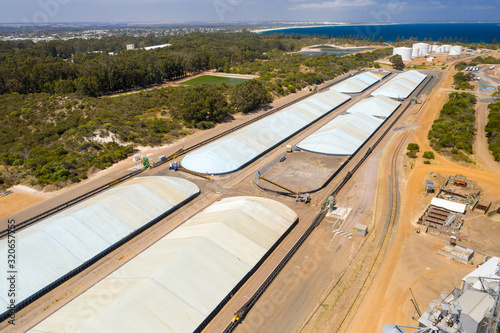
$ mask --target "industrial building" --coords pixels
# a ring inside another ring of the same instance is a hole
[[[414,305],[418,315],[419,327],[390,324],[383,326],[382,333],[408,332],[411,328],[413,333],[431,332],[436,333],[490,333],[497,332],[500,324],[500,258],[493,257],[481,265],[475,270],[463,278],[461,288],[456,288],[450,292],[443,292],[438,300],[430,301],[427,311],[421,313],[415,300]]]
[[[113,246],[134,232],[146,226],[154,220],[165,216],[198,194],[199,190],[196,185],[186,180],[172,177],[138,177],[116,186],[83,202],[71,207],[28,228],[16,233],[16,240],[19,245],[16,254],[19,259],[17,263],[18,277],[16,298],[17,304],[70,272],[87,264],[89,260]],[[8,306],[7,298],[9,286],[7,279],[0,279],[0,302],[5,310]],[[7,253],[7,238],[0,240],[0,253]],[[8,272],[6,259],[1,265],[4,272]]]
[[[436,229],[448,231],[459,231],[463,225],[466,209],[466,205],[461,203],[450,201],[435,197],[436,198],[432,198],[430,206],[426,210],[420,219],[418,223]]]
[[[493,257],[485,263],[462,279],[462,288],[449,293],[443,293],[440,300],[432,301],[429,305],[429,309],[421,315],[418,321],[422,326],[434,329],[435,332],[464,333],[473,333],[496,332],[495,326],[498,329],[498,309],[500,289],[500,261],[498,257]]]
[[[378,128],[383,122],[383,120],[372,116],[359,113],[340,115],[297,144],[298,148],[308,151],[322,154],[335,155],[352,155]]]
[[[397,76],[387,82],[382,86],[375,90],[371,95],[374,96],[382,95],[390,98],[399,99],[404,99],[408,98],[415,89],[424,81],[427,76],[415,70],[411,70],[397,75]]]
[[[32,332],[195,332],[200,331],[254,272],[297,222],[297,215],[293,210],[274,200],[256,197],[233,197],[223,199],[209,206],[143,252],[33,328]]]
[[[368,88],[374,84],[382,80],[383,77],[368,71],[354,76],[342,82],[331,87],[330,89],[341,93],[352,94],[356,93],[360,93]],[[386,71],[385,76],[390,73]]]
[[[351,114],[359,113],[385,119],[391,116],[401,104],[400,102],[394,100],[382,95],[379,95],[374,97],[364,99],[348,109],[345,113],[353,113]]]
[[[223,174],[233,172],[243,167],[288,138],[348,101],[351,97],[335,91],[331,90],[312,95],[304,100],[223,137],[186,155],[182,161],[182,166],[189,170],[201,173],[216,174]]]

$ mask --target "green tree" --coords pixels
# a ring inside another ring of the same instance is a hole
[[[428,159],[434,159],[435,157],[434,152],[432,151],[425,151],[423,154],[423,158]]]
[[[384,41],[383,36],[381,36],[378,41],[379,43],[383,43]]]
[[[399,55],[394,55],[390,58],[390,62],[391,62],[393,67],[397,70],[403,70],[405,66],[404,62],[403,61],[401,56]]]
[[[419,152],[419,145],[415,143],[409,143],[407,147],[408,153],[407,151],[407,156],[411,158],[416,158],[417,156],[417,152]]]
[[[272,96],[268,93],[266,88],[262,81],[256,79],[252,79],[237,84],[232,87],[230,93],[230,98],[231,104],[235,110],[234,111],[247,113],[272,101]],[[290,85],[288,89],[290,92]]]

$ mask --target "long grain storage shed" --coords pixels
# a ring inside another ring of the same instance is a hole
[[[359,93],[365,90],[382,79],[383,78],[371,72],[364,72],[354,76],[342,82],[331,87],[330,89],[338,92],[351,94],[354,93]]]
[[[77,269],[86,267],[92,259],[113,247],[125,238],[162,218],[199,194],[199,189],[195,184],[183,179],[171,177],[137,177],[84,201],[30,227],[16,233],[17,253],[17,278],[16,303],[33,298],[50,284]],[[0,304],[6,309],[9,284],[3,277],[0,281]],[[6,259],[8,249],[7,238],[0,241],[0,253]],[[8,272],[5,259],[0,265],[3,272]]]
[[[383,122],[382,119],[360,113],[355,113],[338,116],[315,132],[297,144],[300,149],[312,152],[330,155],[351,155],[372,135]]]
[[[312,96],[290,107],[264,118],[233,133],[229,134],[186,155],[182,161],[182,166],[189,170],[202,173],[215,174],[223,174],[233,172],[243,167],[280,143],[349,100],[352,97],[333,91],[326,91]]]
[[[209,206],[143,252],[33,328],[32,332],[185,332],[200,331],[254,272],[297,222],[297,215],[293,210],[274,200],[256,197],[233,197],[223,199]]]
[[[390,117],[393,113],[401,104],[400,102],[394,100],[382,95],[380,95],[373,97],[364,99],[348,109],[345,113],[360,113],[377,117],[382,118],[386,118]]]
[[[410,70],[410,71],[399,74],[379,88],[374,91],[371,95],[374,96],[381,95],[396,99],[406,99],[420,84],[427,76],[415,70]]]

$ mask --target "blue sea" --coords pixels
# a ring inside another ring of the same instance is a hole
[[[400,24],[378,25],[325,26],[321,27],[295,28],[262,32],[267,34],[272,33],[299,34],[319,36],[325,35],[331,38],[342,36],[349,36],[374,37],[377,42],[381,36],[385,42],[395,42],[398,36],[405,39],[416,38],[421,42],[426,38],[437,42],[440,38],[444,40],[445,36],[451,42],[455,39],[470,43],[481,43],[479,42],[491,43],[494,39],[500,43],[500,23],[423,23],[421,24]]]

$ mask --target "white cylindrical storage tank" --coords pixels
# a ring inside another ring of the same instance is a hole
[[[393,49],[393,55],[397,55],[396,54],[401,56],[403,61],[410,61],[412,58],[412,49],[407,47],[398,47]]]
[[[430,45],[426,43],[415,43],[417,44],[413,44],[412,47],[413,49],[417,49],[419,50],[419,54],[426,55],[424,54],[429,54],[430,49]],[[423,51],[420,51],[421,50]]]
[[[417,48],[418,49],[413,48],[412,51],[412,58],[415,58],[419,56],[419,51],[421,51]]]
[[[439,53],[445,53],[445,48],[443,46],[439,46],[436,52]]]
[[[431,52],[437,52],[437,51],[439,47],[439,45],[435,44],[431,46]]]
[[[444,52],[446,53],[450,52],[451,46],[452,45],[442,45],[443,49],[444,47]]]
[[[450,50],[449,54],[452,55],[461,55],[462,53],[462,46],[455,45],[451,47]]]

